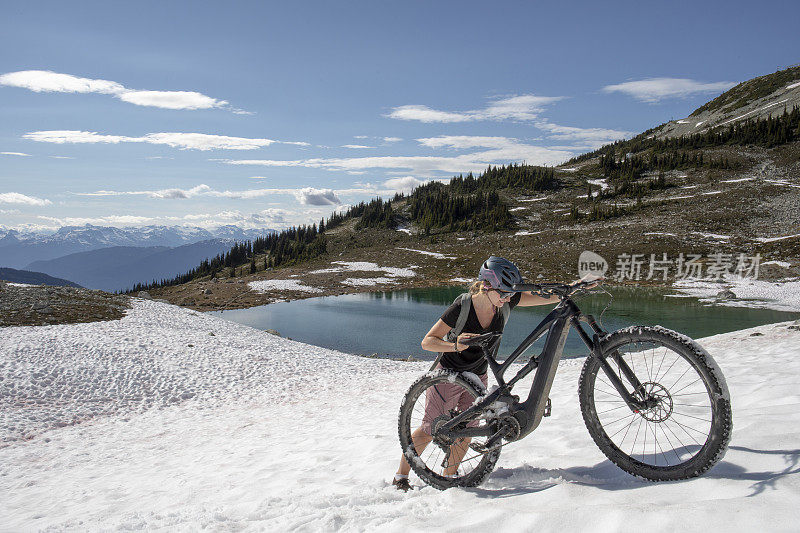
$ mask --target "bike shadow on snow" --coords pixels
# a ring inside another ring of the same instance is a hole
[[[494,498],[509,497],[540,492],[564,484],[572,484],[595,487],[602,490],[633,490],[643,487],[650,486],[654,483],[629,475],[607,459],[592,466],[580,466],[561,469],[540,468],[529,465],[512,468],[497,468],[480,487],[464,489],[479,497]],[[747,497],[757,496],[768,488],[775,489],[777,481],[786,476],[800,473],[800,450],[777,449],[773,450],[761,450],[740,446],[730,446],[728,451],[779,456],[783,456],[785,468],[773,471],[748,471],[742,466],[734,462],[722,460],[702,477],[717,479],[725,479],[754,482],[751,486],[752,491]],[[666,483],[683,483],[693,481],[689,479]]]

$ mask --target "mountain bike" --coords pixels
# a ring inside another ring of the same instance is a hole
[[[574,328],[590,351],[579,378],[579,400],[583,419],[591,437],[607,458],[627,473],[654,481],[677,480],[700,476],[723,457],[732,433],[732,415],[729,392],[722,372],[710,355],[691,338],[659,326],[632,326],[609,333],[604,330],[592,315],[584,315],[572,298],[597,282],[581,282],[572,285],[556,284],[515,284],[514,291],[532,291],[544,295],[557,295],[561,301],[501,364],[496,358],[502,333],[487,333],[459,343],[480,346],[497,383],[488,391],[476,374],[442,369],[429,371],[414,382],[405,395],[399,414],[398,429],[403,453],[416,474],[429,485],[442,490],[453,487],[478,486],[496,466],[502,447],[530,435],[552,409],[549,395],[570,327]],[[426,413],[426,404],[446,386],[454,386],[464,391],[473,402],[467,408],[455,406],[442,413]],[[542,352],[523,365],[512,379],[504,380],[505,372],[533,343],[546,334]],[[530,392],[524,401],[512,393],[513,386],[535,370]],[[430,429],[431,442],[416,449],[411,433],[425,422]],[[588,334],[582,323],[592,328]]]

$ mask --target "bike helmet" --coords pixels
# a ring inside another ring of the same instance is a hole
[[[485,261],[481,267],[478,279],[486,281],[492,288],[508,292],[513,292],[513,285],[522,283],[523,279],[517,267],[510,261],[500,257],[492,256]]]

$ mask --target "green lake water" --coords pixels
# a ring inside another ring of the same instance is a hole
[[[406,357],[410,355],[422,359],[433,359],[436,354],[421,349],[420,340],[464,287],[431,288],[322,297],[276,303],[247,309],[212,312],[215,316],[260,329],[275,329],[284,337],[353,354],[366,355],[376,354],[380,357]],[[660,325],[696,338],[777,322],[800,318],[800,313],[704,304],[694,298],[668,296],[674,292],[661,289],[606,287],[613,299],[607,294],[593,294],[575,300],[584,313],[599,316],[609,302],[600,322],[608,332],[631,325]],[[509,354],[554,306],[515,308],[506,327],[500,350],[500,356]],[[571,331],[564,350],[565,357],[579,357],[587,354],[587,349],[576,333]],[[545,339],[541,339],[524,354],[534,355],[540,352]]]

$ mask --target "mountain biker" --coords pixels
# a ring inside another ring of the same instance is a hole
[[[542,297],[529,292],[513,292],[513,285],[524,281],[518,269],[510,260],[499,257],[491,256],[482,264],[477,281],[470,285],[471,307],[462,331],[453,343],[444,339],[454,327],[461,310],[461,301],[453,302],[423,338],[421,345],[424,350],[443,353],[438,367],[460,372],[473,372],[487,386],[487,362],[478,346],[464,346],[460,341],[488,332],[502,332],[506,324],[502,310],[505,303],[512,309],[517,306],[533,306],[559,303],[559,296]],[[442,385],[436,389],[439,394],[426,396],[426,407],[422,426],[416,429],[412,436],[415,449],[420,453],[431,441],[430,424],[433,419],[456,407],[462,411],[471,405],[472,398],[463,393],[463,389],[453,385]],[[458,465],[469,445],[469,439],[463,439],[452,446],[445,475],[455,476]],[[401,456],[400,465],[392,483],[398,490],[406,491],[410,489],[408,478],[410,467],[405,456]]]

